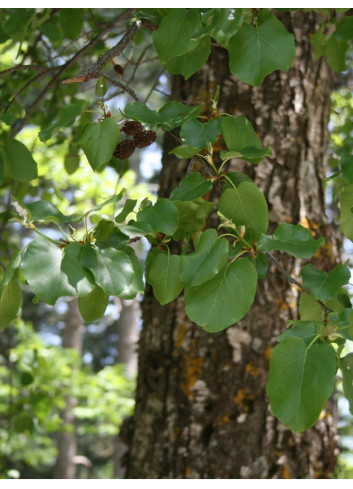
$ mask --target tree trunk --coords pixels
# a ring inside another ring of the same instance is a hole
[[[301,434],[293,434],[271,415],[265,389],[271,350],[276,344],[276,336],[285,329],[287,319],[295,317],[298,292],[289,285],[285,277],[270,263],[267,277],[259,282],[255,303],[245,319],[223,332],[212,334],[205,332],[186,317],[183,296],[162,308],[153,297],[151,288],[147,288],[143,306],[143,329],[139,345],[139,372],[135,415],[131,427],[129,452],[127,458],[127,478],[327,478],[334,468],[336,459],[336,438],[332,414],[327,406],[314,427]],[[264,144],[273,146],[273,157],[256,166],[232,160],[232,170],[247,172],[266,195],[270,213],[270,233],[282,222],[300,223],[310,229],[316,236],[323,235],[329,243],[321,249],[316,265],[327,270],[334,266],[337,255],[334,245],[334,234],[328,226],[325,214],[325,197],[322,185],[325,170],[332,77],[324,59],[316,61],[308,37],[317,27],[317,14],[299,11],[291,13],[280,13],[281,21],[296,35],[297,57],[289,73],[276,72],[265,79],[261,87],[253,88],[238,81],[228,70],[227,52],[219,48],[214,49],[207,65],[188,81],[176,77],[173,83],[173,98],[192,104],[211,101],[218,83],[221,88],[219,111],[247,117],[251,121]],[[187,163],[168,155],[168,144],[176,144],[166,139],[160,195],[167,197],[185,175]],[[277,253],[277,257],[289,273],[298,274],[299,260]]]
[[[75,462],[75,457],[77,454],[77,438],[75,428],[75,418],[73,413],[73,409],[76,403],[76,399],[72,396],[68,396],[66,400],[66,405],[61,415],[64,425],[71,425],[71,431],[62,431],[58,433],[57,439],[58,455],[54,472],[54,479],[76,479],[77,466]],[[82,351],[82,333],[83,325],[81,316],[78,309],[78,302],[76,297],[67,301],[68,307],[67,317],[65,327],[63,332],[62,345],[65,348],[70,348],[76,350],[80,355]]]

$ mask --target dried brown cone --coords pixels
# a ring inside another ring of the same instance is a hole
[[[127,140],[120,141],[116,147],[116,148],[113,154],[116,157],[122,160],[129,158],[133,153],[135,149],[136,145],[135,141],[131,139],[125,139]]]
[[[157,136],[155,132],[151,130],[147,131],[143,131],[134,136],[134,140],[137,148],[144,148],[150,145],[156,140]]]
[[[136,121],[126,121],[124,125],[123,126],[122,131],[126,133],[128,135],[135,135],[143,131],[143,127],[140,122]]]

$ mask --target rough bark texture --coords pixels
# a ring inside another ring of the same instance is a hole
[[[330,410],[326,408],[315,426],[302,434],[293,434],[271,415],[265,389],[270,352],[276,343],[275,337],[286,328],[286,319],[295,317],[298,291],[290,287],[284,276],[270,264],[268,276],[259,282],[255,303],[244,320],[223,332],[214,334],[206,333],[186,318],[183,296],[162,308],[154,298],[150,289],[146,291],[143,307],[143,329],[139,345],[139,373],[135,416],[130,428],[130,449],[127,456],[127,478],[324,478],[329,476],[335,466],[336,437]],[[236,115],[244,115],[252,122],[264,144],[273,146],[273,157],[256,166],[233,161],[233,169],[248,173],[265,193],[270,209],[270,232],[283,221],[308,226],[317,236],[324,235],[328,243],[316,258],[316,266],[329,270],[334,266],[336,253],[334,240],[325,215],[325,198],[321,180],[325,174],[325,156],[328,140],[329,101],[332,84],[331,74],[324,60],[316,61],[308,39],[319,21],[315,13],[300,12],[281,14],[281,19],[296,36],[297,54],[294,65],[288,73],[277,72],[266,78],[260,88],[253,88],[239,82],[228,71],[227,53],[221,49],[214,50],[208,63],[201,72],[187,81],[175,79],[173,91],[174,98],[189,103],[207,102],[213,97],[217,83],[221,86],[220,110]],[[185,174],[187,162],[174,159],[168,153],[167,139],[162,173],[160,196],[167,196]],[[276,256],[291,274],[298,273],[299,262],[277,252]]]
[[[66,400],[66,405],[61,415],[64,424],[73,426],[71,431],[62,431],[58,433],[57,438],[58,455],[54,471],[54,479],[75,479],[77,467],[75,460],[77,453],[77,438],[75,430],[75,418],[73,412],[73,408],[76,403],[76,399],[69,395]],[[83,325],[81,316],[78,309],[78,300],[75,298],[68,301],[68,309],[65,327],[63,333],[62,344],[64,348],[70,348],[75,350],[81,354],[82,346],[82,333]]]

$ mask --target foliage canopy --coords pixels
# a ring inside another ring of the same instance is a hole
[[[276,70],[290,70],[295,54],[295,39],[270,9],[173,9],[133,9],[105,14],[84,9],[28,9],[3,9],[0,13],[0,48],[5,61],[1,74],[3,103],[0,117],[3,127],[0,143],[0,181],[2,195],[11,195],[11,204],[4,209],[3,222],[7,225],[10,211],[12,220],[39,235],[19,251],[12,249],[10,261],[4,257],[1,270],[0,324],[3,329],[19,316],[22,304],[21,284],[26,284],[40,301],[53,305],[62,296],[77,296],[83,319],[91,322],[104,312],[109,296],[131,299],[144,290],[145,282],[152,285],[156,299],[162,304],[172,301],[184,290],[187,316],[210,334],[221,331],[244,318],[253,303],[258,280],[266,276],[268,259],[276,262],[271,252],[278,251],[309,261],[325,240],[313,238],[309,230],[300,225],[281,223],[272,235],[268,235],[269,214],[266,199],[258,187],[244,174],[227,171],[227,162],[235,157],[254,165],[271,156],[271,148],[263,145],[248,119],[218,112],[219,89],[215,92],[211,110],[201,105],[188,106],[172,100],[157,108],[150,108],[128,84],[104,69],[112,66],[117,74],[123,69],[113,61],[132,45],[142,57],[141,46],[150,39],[161,69],[189,78],[207,62],[213,40],[229,52],[229,70],[240,80],[252,86],[260,86],[265,77]],[[342,372],[344,390],[353,411],[351,356],[341,356],[346,341],[353,341],[353,309],[345,287],[351,278],[347,265],[340,264],[328,274],[308,264],[301,271],[300,319],[280,337],[271,358],[268,392],[273,413],[292,430],[299,432],[309,428],[317,419],[324,403],[332,393],[337,368]],[[166,199],[132,199],[119,180],[115,192],[93,207],[74,213],[61,211],[52,192],[44,192],[45,171],[39,174],[36,152],[66,144],[65,170],[73,175],[82,162],[90,165],[92,173],[113,169],[122,177],[131,153],[151,145],[162,132],[171,132],[178,141],[171,153],[182,159],[191,159],[190,167],[201,160],[209,176],[190,172]],[[353,35],[352,17],[343,15],[345,10],[320,9],[323,21],[311,40],[317,57],[325,56],[333,70],[346,69],[346,54]],[[340,165],[340,228],[348,239],[353,239],[352,155],[344,151]],[[151,244],[144,268],[130,243],[143,237]],[[21,132],[30,122],[39,128],[34,152],[26,145]],[[109,102],[121,90],[134,99],[119,110],[108,109]],[[221,194],[217,207],[205,197],[215,187]],[[217,213],[217,229],[204,229],[211,212]],[[226,148],[215,159],[216,145],[221,138]],[[57,228],[58,237],[49,236],[44,230],[50,225]],[[180,243],[182,254],[172,254],[172,242]],[[124,125],[127,120],[136,123],[128,130]],[[94,48],[91,60],[83,54]],[[117,44],[115,29],[122,29]],[[14,49],[18,50],[15,65],[12,59]],[[13,81],[21,85],[14,94]],[[104,213],[108,207],[113,209],[111,216]],[[27,91],[28,86],[36,87],[34,93]],[[85,58],[85,67],[78,63]],[[37,82],[46,79],[44,86]]]

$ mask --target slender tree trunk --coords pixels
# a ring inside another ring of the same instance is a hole
[[[127,478],[326,478],[335,467],[336,435],[328,406],[314,427],[301,434],[293,434],[271,415],[265,389],[268,373],[268,360],[277,335],[286,328],[286,320],[295,317],[298,291],[290,287],[285,277],[270,262],[268,276],[259,282],[255,303],[245,319],[223,332],[212,334],[206,333],[186,317],[183,296],[162,308],[153,297],[151,289],[147,288],[143,306],[143,329],[139,345],[139,372],[135,414],[130,432],[130,448],[127,460]],[[334,266],[336,257],[335,242],[325,215],[325,197],[322,185],[325,170],[332,77],[324,59],[316,61],[308,38],[317,26],[317,14],[300,12],[281,14],[283,23],[295,34],[298,48],[294,65],[288,73],[277,72],[266,78],[261,87],[253,88],[239,82],[228,71],[227,52],[216,48],[202,71],[187,81],[176,77],[173,86],[174,98],[190,103],[208,102],[213,98],[217,83],[221,86],[220,110],[236,115],[245,115],[253,124],[263,143],[273,147],[273,157],[256,166],[233,160],[231,169],[248,173],[265,194],[270,210],[270,233],[279,224],[285,222],[307,226],[316,236],[324,235],[328,243],[317,256],[317,266],[329,270]],[[173,144],[166,139],[160,196],[167,196],[185,175],[187,164],[168,155],[168,145]],[[297,274],[299,262],[278,252],[277,257],[290,274]]]
[[[64,425],[70,425],[72,429],[69,431],[62,431],[58,433],[57,441],[58,451],[58,455],[54,472],[54,479],[76,479],[77,466],[75,462],[75,457],[77,454],[77,438],[75,428],[75,418],[73,413],[73,409],[76,403],[76,399],[72,396],[68,396],[66,400],[66,406],[61,415]],[[82,350],[82,333],[83,325],[81,316],[78,309],[78,302],[75,297],[67,301],[68,309],[66,323],[63,333],[62,344],[63,348],[70,348],[76,350],[80,355]]]
[[[131,379],[135,377],[137,372],[137,345],[139,334],[139,325],[141,312],[139,303],[137,299],[131,300],[121,300],[121,309],[119,318],[117,322],[117,329],[118,339],[117,344],[118,358],[118,363],[124,364],[127,377]],[[114,443],[114,453],[113,457],[114,465],[114,478],[124,478],[126,469],[122,464],[122,459],[127,449],[127,447],[119,433],[115,438]]]

